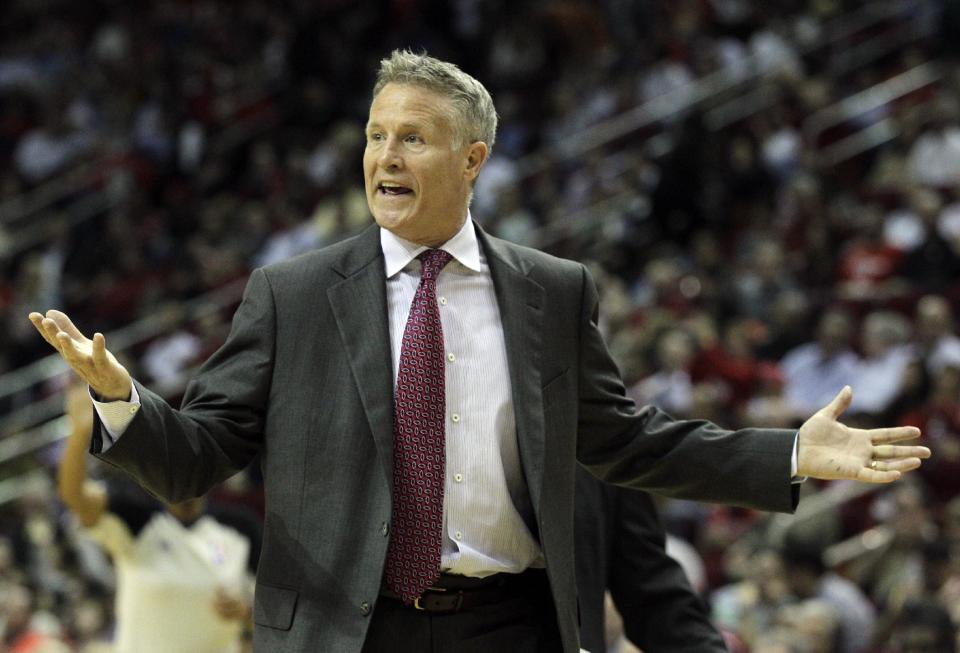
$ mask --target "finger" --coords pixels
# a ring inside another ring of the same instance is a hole
[[[34,312],[29,315],[29,319],[46,342],[55,348],[58,348],[57,342],[52,338],[44,324],[45,317],[38,313]]]
[[[105,344],[105,338],[102,333],[98,332],[94,334],[92,346],[92,356],[94,365],[98,367],[105,367],[108,363]]]
[[[901,478],[901,472],[897,471],[881,471],[868,468],[862,468],[857,476],[857,480],[864,482],[881,484],[893,482]]]
[[[886,472],[893,471],[904,472],[916,469],[922,464],[920,458],[903,458],[899,459],[886,461],[872,461],[870,469],[875,471]]]
[[[833,419],[838,419],[849,406],[852,400],[852,390],[849,386],[845,386],[823,410],[827,415]]]
[[[892,443],[907,440],[914,439],[920,436],[921,432],[917,427],[898,427],[874,429],[869,430],[869,436],[871,441],[876,445]]]
[[[86,339],[81,335],[79,339],[74,337],[67,331],[60,327],[63,326],[52,318],[46,317],[43,320],[42,325],[48,341],[65,357],[69,354],[71,350],[77,354],[85,356],[84,352]],[[69,343],[70,348],[66,350],[64,349],[65,343]]]
[[[873,447],[872,456],[874,460],[905,458],[910,457],[924,459],[931,457],[931,452],[929,448],[922,446],[909,446],[882,445]]]
[[[47,311],[46,317],[54,320],[62,331],[64,331],[77,340],[82,341],[86,340],[85,336],[77,328],[66,314],[60,311],[53,309]]]
[[[64,333],[51,318],[44,318],[42,322],[42,327],[44,336],[50,344],[56,348],[63,355],[63,347],[58,335]]]

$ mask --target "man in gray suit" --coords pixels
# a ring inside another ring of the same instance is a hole
[[[576,653],[578,646],[573,524],[576,460],[606,482],[682,497],[784,511],[796,508],[795,476],[891,482],[930,454],[926,448],[891,444],[918,435],[916,428],[852,430],[836,421],[852,397],[848,388],[795,432],[757,429],[728,432],[706,422],[676,421],[653,407],[635,409],[597,330],[597,292],[585,266],[490,237],[468,218],[473,184],[493,146],[497,120],[491,97],[480,83],[451,64],[407,52],[395,52],[381,63],[367,122],[364,174],[368,202],[377,226],[331,247],[253,271],[227,340],[192,380],[179,411],[135,381],[108,351],[101,333],[88,340],[61,311],[29,315],[41,334],[91,386],[99,421],[93,451],[169,502],[197,496],[261,455],[267,507],[255,602],[255,647],[264,653],[449,651],[479,653],[498,650]]]

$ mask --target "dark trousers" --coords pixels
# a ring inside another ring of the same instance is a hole
[[[452,613],[433,613],[420,611],[395,599],[381,597],[376,604],[362,653],[561,653],[562,647],[555,610],[546,575],[541,569],[524,573],[510,584],[511,590],[506,592],[501,600]]]

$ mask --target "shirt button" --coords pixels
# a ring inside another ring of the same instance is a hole
[[[367,616],[371,613],[372,609],[371,605],[368,601],[364,601],[360,603],[360,610],[362,615]]]
[[[129,411],[131,414],[135,414],[137,412],[138,408],[139,407],[134,405],[129,407]]]
[[[439,303],[442,305],[446,305],[447,303],[447,299],[444,297],[440,297],[439,299]]]
[[[459,531],[456,531],[454,536],[456,540],[461,540],[463,536],[462,532],[458,530]]]
[[[458,423],[460,421],[460,417],[459,414],[455,413],[453,414],[452,414],[451,418],[454,423]]]
[[[458,473],[454,475],[454,478],[455,482],[459,483],[463,481],[463,475],[459,473]]]
[[[383,522],[380,529],[381,535],[386,536],[388,535],[389,531],[389,526],[388,522]]]
[[[454,354],[453,353],[449,353],[447,357],[450,362],[455,362],[456,358]]]

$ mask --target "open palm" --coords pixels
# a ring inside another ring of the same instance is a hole
[[[853,393],[847,385],[830,403],[812,416],[800,428],[798,446],[798,475],[822,479],[845,479],[876,483],[887,483],[899,479],[902,473],[919,467],[922,459],[930,457],[930,451],[927,447],[899,445],[893,443],[916,438],[920,435],[919,429],[912,427],[901,427],[870,429],[851,428],[840,423],[838,419],[851,403]]]
[[[48,310],[45,316],[37,312],[30,313],[29,318],[46,341],[57,350],[72,369],[99,395],[105,400],[128,399],[132,382],[129,373],[106,348],[104,336],[99,333],[94,334],[93,339],[86,338],[76,327],[65,313],[55,310]]]

